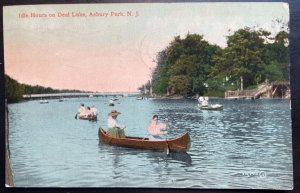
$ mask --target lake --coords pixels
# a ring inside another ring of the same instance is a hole
[[[293,183],[291,125],[290,101],[277,99],[241,100],[211,99],[210,103],[219,103],[224,105],[224,111],[202,111],[197,106],[197,100],[188,99],[171,100],[167,99],[138,100],[134,97],[119,97],[114,107],[108,106],[109,97],[94,97],[92,98],[73,98],[60,102],[56,99],[52,99],[46,104],[41,104],[36,100],[8,105],[10,131],[9,136],[12,167],[15,180],[16,187],[150,187],[173,188],[209,188],[244,189],[252,188],[259,189],[292,189]],[[167,116],[170,123],[168,137],[174,137],[188,131],[191,138],[191,147],[187,153],[167,153],[163,151],[141,150],[118,147],[102,144],[98,137],[98,128],[107,126],[107,115],[112,109],[116,109],[122,113],[118,117],[119,123],[126,126],[125,131],[127,135],[143,137],[147,136],[147,125],[150,121],[153,114],[158,114],[160,121]],[[74,117],[81,102],[88,106],[95,105],[99,112],[98,121],[94,122],[76,119]]]

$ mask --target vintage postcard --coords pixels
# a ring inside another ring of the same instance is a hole
[[[7,187],[45,187],[156,188],[220,189],[260,189],[293,190],[292,130],[291,125],[289,35],[289,4],[280,2],[272,3],[216,3],[190,2],[183,3],[60,4],[4,6],[3,10],[6,105],[6,151],[6,181]]]

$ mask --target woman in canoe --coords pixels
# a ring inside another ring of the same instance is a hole
[[[158,120],[158,115],[153,115],[152,119],[148,126],[148,134],[152,135],[153,136],[157,136],[167,134],[167,129],[166,131],[168,124],[168,119],[166,118],[164,123],[159,123]]]
[[[124,127],[125,129],[125,127],[119,124],[117,120],[117,116],[122,113],[115,110],[112,110],[108,115],[108,127],[107,134],[114,137],[125,137]]]

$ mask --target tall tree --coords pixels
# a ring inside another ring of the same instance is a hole
[[[154,93],[159,94],[164,94],[167,92],[168,82],[169,77],[167,71],[168,68],[167,63],[167,57],[166,50],[163,50],[157,54],[157,65],[153,72],[152,77],[152,82],[151,80],[153,91]]]
[[[7,75],[5,75],[5,96],[7,100],[9,103],[14,102],[18,102],[22,100],[23,95],[25,92],[25,87],[17,82],[17,81],[13,79]]]
[[[157,55],[157,66],[153,73],[152,79],[153,93],[164,94],[168,91],[175,94],[187,95],[202,94],[206,92],[215,93],[220,93],[228,89],[236,89],[256,85],[266,79],[273,80],[289,79],[289,63],[288,34],[285,23],[279,23],[278,25],[282,24],[281,31],[277,33],[274,37],[271,37],[271,33],[262,29],[257,29],[247,27],[237,30],[231,35],[227,36],[227,47],[222,49],[218,46],[209,44],[201,35],[188,33],[183,40],[180,36],[176,36],[169,46]],[[277,23],[282,21],[278,19]]]
[[[197,94],[203,94],[207,88],[204,85],[210,70],[213,65],[213,55],[221,50],[217,45],[211,45],[203,39],[203,36],[196,34],[187,34],[185,38],[181,40],[180,36],[176,36],[166,49],[161,52],[157,54],[157,66],[154,71],[152,77],[152,84],[154,93],[163,94],[169,91],[175,94],[190,95]]]
[[[285,31],[281,31],[276,34],[274,38],[271,38],[275,41],[272,43],[266,44],[264,49],[263,52],[263,58],[265,65],[264,73],[265,77],[269,79],[270,81],[279,80],[289,80],[290,66],[289,50],[288,45],[288,36],[289,34]]]
[[[243,90],[243,85],[246,86],[252,85],[257,79],[260,75],[260,73],[263,68],[263,62],[261,58],[261,53],[264,46],[264,39],[262,36],[262,34],[249,28],[245,28],[237,31],[232,35],[228,36],[227,47],[223,49],[221,56],[214,57],[216,64],[213,70],[213,74],[218,76],[229,77],[234,81],[240,80],[241,88]]]

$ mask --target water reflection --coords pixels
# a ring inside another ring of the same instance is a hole
[[[185,164],[185,166],[191,166],[192,164],[192,159],[190,155],[188,153],[184,152],[171,152],[166,156],[166,160],[173,160],[181,162]],[[164,155],[166,155],[165,153]]]
[[[112,161],[114,168],[116,168],[120,167],[120,157],[125,156],[123,155],[135,157],[139,154],[144,156],[147,157],[150,162],[155,161],[162,160],[166,162],[181,163],[185,165],[186,166],[191,166],[192,164],[192,159],[190,155],[188,153],[184,152],[170,152],[155,150],[149,150],[135,149],[123,147],[113,146],[105,144],[103,144],[100,140],[99,145],[99,153],[103,153],[103,151],[105,151],[112,155]]]

